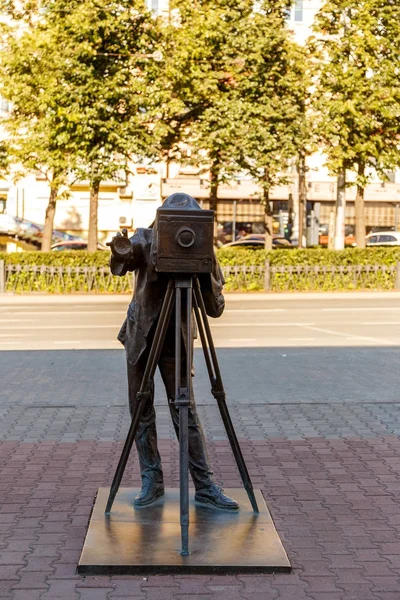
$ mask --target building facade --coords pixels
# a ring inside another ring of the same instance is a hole
[[[156,209],[169,194],[179,191],[189,193],[206,208],[209,191],[209,178],[192,169],[176,164],[169,165],[167,179],[165,165],[160,164],[134,165],[129,183],[123,184],[113,181],[103,182],[100,189],[98,218],[99,226],[99,239],[104,241],[124,226],[132,231],[136,228],[146,226],[153,221]],[[262,194],[254,182],[245,177],[238,176],[233,182],[220,186],[217,218],[221,233],[221,242],[228,241],[239,231],[262,232],[264,225],[264,210],[258,199]],[[308,243],[317,243],[319,233],[325,231],[335,209],[336,191],[336,179],[329,176],[322,153],[317,153],[307,159],[306,176]],[[49,192],[46,182],[40,175],[31,175],[15,183],[6,180],[0,181],[0,211],[43,225]],[[400,216],[400,173],[388,173],[388,181],[373,180],[367,187],[365,193],[367,230],[374,228],[398,228]],[[89,200],[89,182],[80,182],[72,185],[69,198],[58,201],[55,219],[55,228],[85,236],[88,228]],[[294,216],[293,239],[298,231],[298,174],[294,172],[289,175],[289,184],[273,189],[271,195],[275,230],[283,234],[290,210]],[[304,43],[310,34],[315,15],[322,4],[322,0],[296,0],[288,16],[288,25],[299,43]],[[355,220],[354,208],[355,188],[351,187],[346,190],[346,224],[349,231],[353,228]],[[148,0],[150,7],[159,14],[168,15],[168,0]],[[0,110],[6,112],[9,108],[6,102],[0,103]]]

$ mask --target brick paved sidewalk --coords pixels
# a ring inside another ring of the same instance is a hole
[[[5,441],[1,444],[0,587],[0,598],[14,600],[118,600],[123,598],[141,600],[186,600],[190,598],[209,600],[263,599],[268,600],[400,600],[400,503],[398,497],[400,486],[400,442],[396,435],[372,438],[326,439],[316,437],[300,440],[273,439],[241,442],[254,484],[262,489],[294,568],[292,574],[229,576],[80,577],[75,572],[95,494],[99,486],[110,482],[122,443],[85,441],[74,443]],[[227,443],[216,441],[209,444],[211,458],[217,477],[227,487],[239,486],[240,482]],[[168,485],[178,485],[177,447],[175,441],[164,439],[159,443]],[[139,484],[137,464],[133,459],[125,484]]]
[[[254,485],[261,488],[294,569],[291,574],[234,576],[82,577],[75,573],[97,487],[110,484],[129,422],[124,388],[112,395],[114,381],[99,395],[102,384],[95,373],[115,366],[115,352],[96,353],[96,362],[90,352],[53,353],[51,362],[47,353],[24,353],[24,363],[16,361],[14,353],[4,353],[0,391],[0,531],[0,600],[294,600],[400,600],[400,403],[396,400],[397,354],[393,349],[374,358],[367,352],[350,354],[345,350],[329,355],[330,370],[340,372],[342,380],[334,389],[335,397],[329,401],[333,383],[321,390],[326,373],[321,368],[307,384],[315,355],[305,350],[292,359],[298,371],[285,382],[301,382],[302,394],[276,395],[278,384],[263,399],[264,381],[252,378],[251,401],[236,394],[237,401],[230,402],[231,413]],[[239,487],[241,483],[214,402],[204,401],[201,393],[199,408],[217,481],[227,487]],[[178,451],[164,399],[157,409],[161,451],[167,486],[178,486]],[[132,456],[123,485],[140,485],[136,456]],[[379,365],[387,360],[392,374],[378,385]],[[361,373],[361,363],[369,379],[362,382],[358,376],[342,378],[346,364],[352,372]],[[278,381],[276,364],[269,360],[269,367]],[[246,361],[256,360],[248,353]]]

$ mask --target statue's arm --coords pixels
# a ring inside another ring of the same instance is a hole
[[[213,268],[211,273],[199,275],[199,279],[203,298],[207,315],[211,317],[217,318],[221,316],[225,307],[225,299],[223,293],[223,287],[225,282],[221,268],[214,253],[213,262]]]

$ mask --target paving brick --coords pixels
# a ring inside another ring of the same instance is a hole
[[[176,587],[177,585],[173,576],[171,575],[152,575],[143,579],[142,583],[143,589],[150,587],[167,587],[169,586]]]
[[[153,587],[146,589],[145,596],[146,600],[176,600],[176,593],[178,592],[178,588],[160,588]]]
[[[79,582],[77,582],[77,589],[90,588],[105,588],[112,589],[113,585],[108,576],[87,576],[81,578]]]
[[[273,598],[278,596],[278,590],[273,587],[274,581],[274,575],[257,575],[253,574],[251,575],[238,575],[238,579],[242,582],[243,586],[240,592],[243,597],[248,598],[253,598],[268,594],[268,597]],[[298,580],[296,576],[296,581],[298,584]]]
[[[50,545],[49,546],[45,545],[33,545],[33,548],[31,556],[36,557],[46,557],[44,556],[56,558],[59,552],[59,548],[58,546]]]
[[[0,599],[3,600],[6,598],[10,598],[12,593],[12,588],[15,583],[16,582],[12,580],[6,581],[8,580],[1,580],[0,583]]]
[[[29,572],[48,572],[52,573],[54,570],[53,564],[55,559],[54,557],[35,557],[28,555],[26,558],[26,562],[25,567],[21,568],[20,573]]]
[[[344,592],[341,593],[337,592],[329,593],[318,592],[317,596],[311,593],[310,592],[310,597],[314,600],[349,600],[349,598],[345,598],[344,596]]]
[[[42,600],[43,598],[43,591],[41,588],[40,590],[36,589],[19,589],[17,590],[13,590],[12,600]]]
[[[307,561],[305,560],[301,562],[301,566],[304,575],[311,576],[331,576],[332,572],[329,570],[331,565],[328,560],[322,561]]]
[[[366,584],[341,584],[340,587],[342,588],[344,595],[344,600],[375,600],[379,599],[379,594],[377,597],[370,586]]]
[[[110,595],[109,597],[113,599],[111,600],[146,600],[146,596],[143,594],[141,595],[132,595],[116,596]]]
[[[77,592],[78,590],[80,595],[79,598],[81,600],[107,600],[109,592],[110,592],[110,588],[106,587],[106,588],[99,587],[97,588],[77,588]]]
[[[3,551],[12,552],[21,552],[25,553],[29,551],[33,542],[37,539],[34,537],[32,541],[24,540],[19,540],[21,539],[16,540],[11,537],[4,540],[4,546]]]
[[[47,578],[47,574],[42,572],[38,573],[39,572],[22,572],[19,579],[18,583],[15,584],[14,589],[47,589],[47,584],[46,582]]]
[[[400,577],[384,577],[370,576],[366,574],[365,578],[371,582],[374,592],[376,591],[378,592],[398,591],[399,593],[400,587]]]
[[[42,595],[41,600],[56,600],[60,599],[65,600],[78,600],[79,595],[76,591],[76,580],[67,581],[69,580],[48,580],[49,588],[47,592]]]
[[[21,568],[20,565],[1,565],[0,563],[0,581],[5,580],[17,580],[19,579],[18,574],[17,574],[20,568]]]
[[[293,586],[281,586],[277,591],[278,593],[277,600],[309,600],[310,596],[308,590],[307,593],[304,589]],[[266,600],[270,600],[269,596],[270,595],[266,596]]]
[[[114,599],[115,596],[124,596],[128,597],[135,596],[139,596],[145,593],[145,589],[142,593],[142,585],[144,582],[143,578],[138,578],[132,577],[128,578],[118,578],[112,577],[111,582],[112,590],[109,597]],[[174,589],[178,587],[175,585]]]
[[[308,584],[308,592],[341,592],[340,588],[335,577],[317,576],[312,577],[306,576],[302,576],[302,580]]]
[[[210,580],[207,576],[198,576],[195,578],[187,579],[180,577],[175,577],[174,579],[179,588],[179,592],[176,594],[184,595],[195,594],[193,595],[206,594],[210,594],[210,590],[207,586]],[[240,581],[237,585],[241,586]]]
[[[21,551],[15,551],[15,552],[6,550],[8,551],[0,551],[0,565],[21,565],[25,564],[25,552]]]

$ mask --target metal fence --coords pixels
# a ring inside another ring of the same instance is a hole
[[[225,291],[319,291],[356,290],[385,290],[400,289],[400,263],[389,265],[363,265],[313,266],[307,265],[285,266],[275,266],[268,263],[260,265],[223,266],[222,270],[226,281]],[[68,266],[59,266],[8,264],[0,260],[0,292],[22,293],[27,292],[68,293],[116,293],[131,292],[135,284],[132,272],[123,277],[116,277],[111,274],[109,267],[85,266],[76,267]]]
[[[91,293],[116,293],[131,292],[133,288],[133,277],[132,272],[123,277],[116,277],[111,274],[109,267],[87,266],[74,267],[70,266],[60,266],[3,264],[3,269],[0,260],[0,291],[20,293],[25,292],[70,293],[86,292]]]
[[[243,290],[248,291],[254,290],[277,291],[326,291],[349,290],[385,290],[400,289],[400,263],[389,265],[338,265],[334,266],[318,265],[310,265],[278,266],[270,265],[267,261],[264,265],[236,266],[226,266],[222,268],[226,282],[226,289],[233,291]]]

